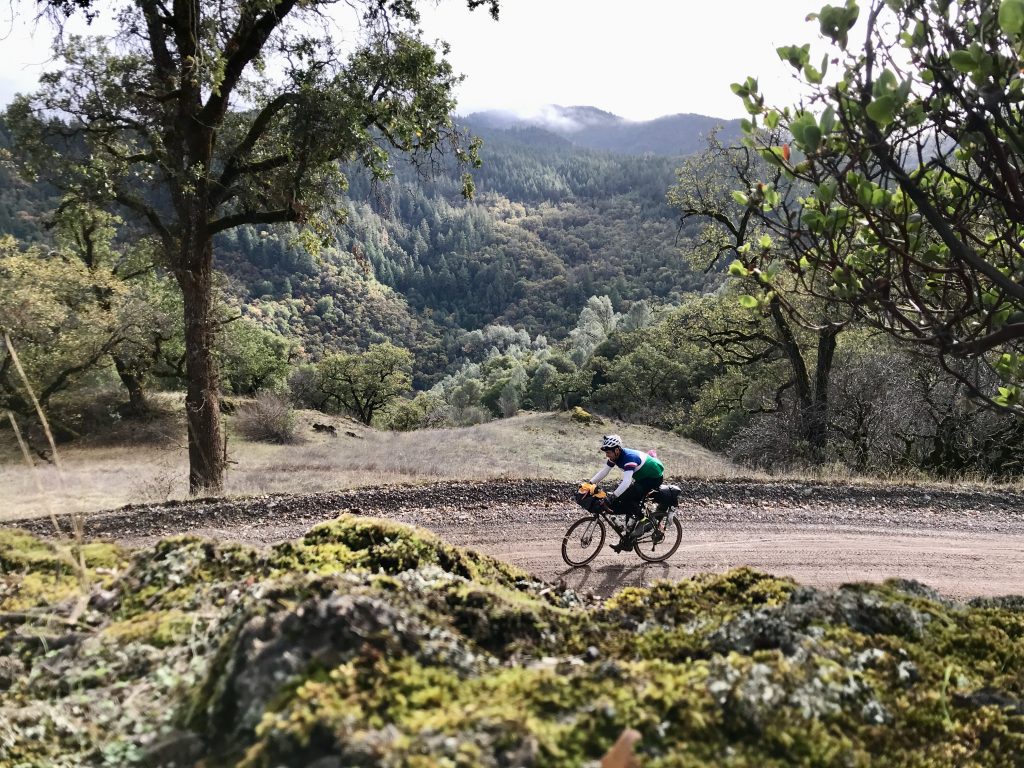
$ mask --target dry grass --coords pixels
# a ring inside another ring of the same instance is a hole
[[[228,425],[231,463],[226,478],[226,495],[238,496],[288,492],[304,493],[383,484],[513,477],[531,477],[580,482],[600,468],[602,458],[597,449],[601,433],[618,432],[630,448],[656,449],[670,477],[775,479],[859,485],[887,482],[933,487],[990,488],[996,485],[987,481],[939,483],[913,474],[885,477],[854,476],[839,466],[773,476],[737,466],[688,440],[660,430],[607,421],[602,425],[583,426],[570,421],[567,414],[525,414],[470,427],[409,432],[378,432],[350,420],[312,412],[299,412],[298,445],[275,445],[245,441]],[[155,502],[187,497],[187,457],[184,447],[184,427],[175,420],[168,438],[113,445],[109,435],[99,444],[62,448],[63,480],[52,467],[40,468],[50,504],[57,513],[88,513],[132,503]],[[0,520],[47,515],[47,504],[35,488],[31,474],[14,452],[0,445]],[[328,423],[337,427],[337,437],[312,432],[311,423]],[[1024,482],[998,486],[1013,490],[1024,490]],[[0,432],[0,444],[10,434]]]
[[[299,435],[305,440],[297,445],[275,445],[247,442],[232,433],[229,444],[232,462],[225,483],[227,495],[249,495],[285,492],[303,493],[381,484],[511,477],[532,477],[574,481],[590,477],[603,461],[597,449],[601,433],[619,431],[627,445],[643,449],[655,448],[671,476],[727,477],[739,475],[739,469],[690,441],[660,430],[614,423],[587,427],[571,422],[565,414],[528,414],[471,427],[396,433],[375,431],[347,420],[300,412]],[[106,439],[103,445],[62,449],[63,483],[49,467],[41,470],[50,504],[61,513],[98,511],[132,503],[163,501],[187,496],[187,455],[177,442],[111,446]],[[0,520],[45,515],[46,507],[25,466],[9,461],[0,465]],[[337,438],[312,432],[311,422],[331,423],[337,427]]]

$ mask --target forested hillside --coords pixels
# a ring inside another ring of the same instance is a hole
[[[295,339],[312,360],[340,350],[353,350],[388,340],[415,351],[417,382],[434,381],[450,362],[442,341],[447,336],[497,323],[524,329],[530,336],[565,338],[590,296],[607,295],[623,311],[639,299],[671,304],[707,283],[707,278],[690,270],[679,254],[679,219],[666,203],[665,193],[673,181],[678,158],[615,154],[578,148],[541,129],[469,127],[484,138],[483,165],[474,174],[477,193],[473,202],[463,200],[458,176],[445,165],[423,168],[402,162],[391,180],[377,182],[357,166],[347,168],[348,194],[338,203],[347,215],[322,250],[311,249],[295,228],[240,228],[217,238],[215,258],[227,277],[226,298],[266,329]],[[40,185],[27,184],[5,169],[0,180],[0,230],[26,243],[50,241],[44,219],[58,204],[55,193]]]

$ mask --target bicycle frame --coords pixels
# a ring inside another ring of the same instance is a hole
[[[606,503],[602,507],[590,513],[596,518],[600,518],[604,522],[621,537],[627,533],[627,527],[618,525],[614,519],[615,514]],[[651,500],[645,497],[640,504],[640,514],[632,530],[645,519],[655,522],[657,513],[656,507],[653,511],[649,508]],[[659,527],[662,531],[668,528],[674,519],[676,508],[669,506],[664,517],[664,525]],[[636,537],[636,541],[641,541],[650,531]],[[633,515],[626,515],[627,522]]]

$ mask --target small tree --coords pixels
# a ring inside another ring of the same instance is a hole
[[[669,192],[669,202],[680,211],[683,220],[694,219],[705,224],[689,259],[706,271],[724,267],[723,261],[729,260],[728,273],[737,284],[738,302],[752,314],[747,318],[733,317],[730,324],[695,325],[694,331],[708,342],[722,347],[731,364],[758,364],[767,360],[784,360],[789,370],[778,386],[775,408],[782,408],[784,391],[792,394],[796,436],[808,447],[811,460],[824,459],[828,438],[829,410],[828,393],[838,335],[850,321],[850,312],[818,300],[784,301],[781,287],[793,283],[788,276],[789,265],[802,263],[815,243],[807,239],[801,223],[801,191],[781,170],[770,165],[748,146],[725,147],[712,135],[707,152],[688,159],[678,171],[678,182]],[[766,290],[771,285],[779,285],[781,290]]]
[[[421,392],[411,399],[396,398],[388,409],[385,419],[385,427],[395,431],[410,431],[420,429],[443,427],[448,419],[448,407],[441,395],[430,392]]]
[[[327,401],[348,412],[364,424],[370,425],[375,415],[390,404],[393,399],[410,390],[413,358],[410,352],[387,343],[371,346],[367,352],[359,354],[336,354],[325,358],[316,365],[317,388],[324,394]]]
[[[577,325],[569,334],[570,355],[577,365],[583,365],[597,347],[613,333],[622,315],[614,311],[611,300],[608,296],[592,296],[581,311]]]
[[[283,336],[264,329],[252,320],[242,317],[228,323],[224,332],[224,341],[218,347],[225,376],[234,394],[251,395],[266,389],[274,389],[283,383],[287,375],[290,344]]]
[[[521,390],[510,381],[503,386],[498,398],[497,405],[503,417],[507,418],[515,415],[519,411],[521,404]]]
[[[110,364],[110,355],[125,337],[119,310],[127,294],[126,286],[108,271],[93,273],[79,260],[66,254],[45,252],[37,246],[22,250],[10,236],[0,238],[0,333],[10,339],[42,406],[46,407],[51,397],[70,386],[85,372]],[[0,343],[0,406],[21,413],[32,413],[34,409],[14,365],[14,359],[6,344]],[[98,299],[97,292],[105,296],[105,301]]]

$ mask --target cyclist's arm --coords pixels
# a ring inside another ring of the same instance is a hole
[[[611,469],[612,465],[607,464],[589,481],[593,484],[596,484],[605,478],[609,473]]]
[[[634,471],[632,469],[624,471],[622,480],[619,485],[610,495],[614,497],[618,497],[631,485]]]

